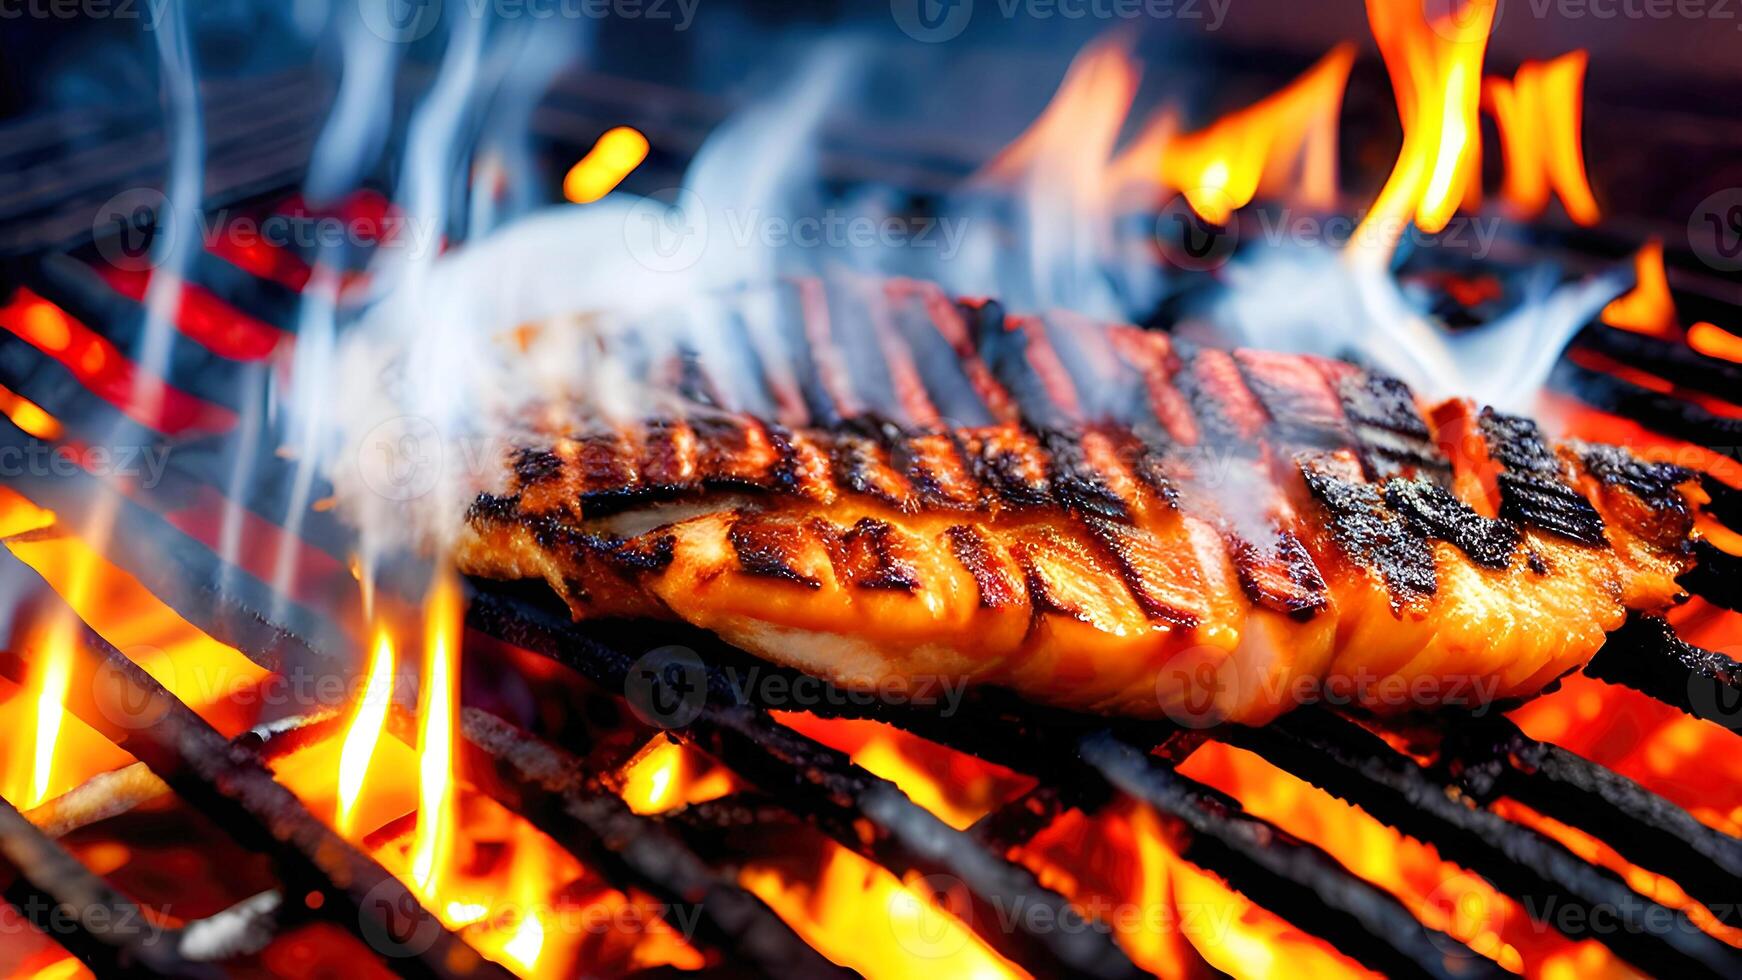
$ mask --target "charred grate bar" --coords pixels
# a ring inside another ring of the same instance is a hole
[[[1280,901],[1288,919],[1321,936],[1346,936],[1356,932],[1382,930],[1389,942],[1369,946],[1359,958],[1368,966],[1390,975],[1450,978],[1501,977],[1506,972],[1448,936],[1425,927],[1389,894],[1351,875],[1328,854],[1244,813],[1238,802],[1175,773],[1131,745],[1103,732],[1084,737],[1078,746],[1083,759],[1115,787],[1187,826],[1183,858],[1218,871],[1237,889]]]
[[[1742,664],[1722,654],[1700,648],[1682,640],[1665,620],[1653,617],[1632,617],[1610,637],[1585,671],[1591,676],[1608,682],[1627,686],[1697,717],[1734,729],[1742,722]]]
[[[82,654],[70,691],[95,692],[97,673],[125,685],[135,711],[119,724],[93,700],[95,694],[70,697],[68,710],[111,740],[124,746],[177,792],[252,849],[272,855],[295,884],[328,895],[329,916],[377,949],[395,951],[400,970],[426,978],[507,978],[510,974],[475,953],[418,904],[402,883],[327,827],[273,777],[255,754],[235,746],[118,650],[81,623],[78,649]],[[7,555],[8,568],[22,568],[22,563]],[[72,616],[63,606],[56,613]]]
[[[1627,779],[1559,747],[1535,741],[1502,716],[1462,719],[1450,729],[1441,751],[1459,787],[1484,804],[1501,795],[1510,796],[1562,822],[1594,833],[1634,864],[1667,874],[1692,896],[1705,903],[1718,919],[1733,923],[1736,917],[1733,901],[1737,881],[1742,879],[1742,841],[1703,825],[1682,808]]]
[[[673,730],[785,805],[795,807],[831,838],[898,873],[947,874],[964,882],[975,901],[989,910],[1024,905],[1049,908],[1055,922],[1075,923],[1073,928],[1004,931],[981,928],[982,939],[1017,961],[1081,975],[1128,976],[1137,971],[1100,924],[1087,921],[1059,895],[1039,885],[1030,871],[991,854],[985,847],[912,802],[898,788],[853,764],[846,756],[777,723],[761,709],[738,703],[730,682],[719,670],[706,670],[707,696],[694,706],[696,718]],[[518,595],[479,588],[468,609],[468,624],[481,632],[563,662],[607,690],[631,689],[637,661],[622,649],[589,636],[552,610],[540,609]],[[990,914],[973,916],[976,924],[998,920]],[[868,842],[862,828],[866,822],[873,829]]]
[[[1279,896],[1307,899],[1283,904],[1279,913],[1371,967],[1410,976],[1477,976],[1493,965],[1451,937],[1427,930],[1401,905],[1321,852],[1262,820],[1240,813],[1237,804],[1184,778],[1169,773],[1170,785],[1187,787],[1180,794],[1140,797],[1172,823],[1190,828],[1187,859],[1244,884],[1244,890],[1262,903]],[[1077,760],[1053,760],[1057,728],[1010,726],[992,714],[942,719],[913,710],[873,709],[871,714],[938,742],[1066,787],[1072,800],[1106,799],[1106,790],[1119,784],[1102,773],[1086,774]],[[793,793],[815,793],[814,783],[838,797],[835,820],[852,820],[846,802],[856,799],[865,779],[839,754],[771,722],[750,706],[729,702],[713,712],[726,717],[726,731],[706,724],[697,744],[744,775],[741,765],[763,765],[726,736],[729,731],[748,741],[765,740],[796,764],[777,768],[759,787],[783,803]],[[511,643],[558,657],[602,684],[625,684],[630,655],[569,623],[561,613],[511,590],[480,588],[471,606],[474,627]],[[894,819],[916,810],[925,817],[910,817],[913,832],[937,835],[939,856],[957,834],[911,803],[887,795],[871,804],[872,818]],[[729,681],[709,670],[709,698],[736,698]],[[985,898],[960,861],[942,868]],[[1446,971],[1447,949],[1470,961],[1467,971]],[[1142,755],[1141,743],[1119,742],[1126,751]],[[1238,831],[1216,827],[1219,821],[1238,822]]]
[[[1316,708],[1294,711],[1263,729],[1229,729],[1224,734],[1231,743],[1247,749],[1419,840],[1436,845],[1444,856],[1492,880],[1500,889],[1541,909],[1552,903],[1576,903],[1585,911],[1580,923],[1591,923],[1594,910],[1620,919],[1623,927],[1602,937],[1615,952],[1648,972],[1670,964],[1682,975],[1727,977],[1742,969],[1742,952],[1702,932],[1682,913],[1637,894],[1612,873],[1573,854],[1557,842],[1466,801],[1460,793],[1362,727]],[[1554,923],[1574,939],[1586,938],[1557,919]]]
[[[191,961],[181,953],[182,936],[179,931],[159,933],[150,930],[148,916],[142,909],[96,876],[5,800],[0,800],[0,866],[9,866],[15,880],[3,890],[5,900],[24,913],[31,922],[69,950],[89,967],[111,973],[160,977],[215,978],[226,976],[215,964]]]
[[[657,822],[629,812],[621,801],[577,781],[578,760],[487,713],[470,707],[462,715],[461,733],[469,759],[481,771],[491,771],[499,778],[483,781],[478,789],[524,816],[618,888],[638,888],[672,903],[698,906],[701,933],[694,940],[726,951],[772,975],[821,976],[833,969],[756,898],[732,883],[701,874],[699,860],[660,832]],[[333,658],[313,650],[301,638],[254,613],[223,591],[187,588],[185,580],[220,564],[210,553],[193,547],[169,549],[171,556],[206,559],[188,569],[159,558],[130,567],[152,591],[210,636],[233,645],[265,667],[269,662],[281,671],[338,670]],[[150,515],[136,509],[122,516],[117,539],[140,545],[177,533],[171,528],[152,528]],[[265,733],[247,733],[240,747],[251,750],[269,736]],[[402,733],[408,728],[401,705],[395,724]]]

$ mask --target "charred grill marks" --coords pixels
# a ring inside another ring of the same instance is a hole
[[[1508,520],[1486,518],[1459,500],[1443,487],[1425,480],[1394,479],[1384,483],[1383,496],[1384,502],[1422,536],[1451,543],[1462,551],[1475,563],[1484,567],[1502,569],[1508,566],[1522,538],[1516,524]]]
[[[1590,502],[1567,482],[1560,460],[1552,453],[1534,420],[1483,409],[1478,424],[1493,457],[1505,468],[1497,476],[1501,499],[1501,516],[1544,530],[1589,547],[1604,547],[1609,544],[1601,518]]]
[[[825,521],[813,520],[810,524],[827,547],[837,578],[863,589],[915,592],[921,585],[915,568],[902,556],[898,530],[886,522],[866,517],[845,531]]]
[[[1425,538],[1386,503],[1385,494],[1373,484],[1355,482],[1339,476],[1334,465],[1320,457],[1303,456],[1299,465],[1311,493],[1322,503],[1330,515],[1332,535],[1345,554],[1359,564],[1379,573],[1391,594],[1393,605],[1399,607],[1433,594],[1438,586],[1432,552]]]
[[[988,609],[1008,608],[1021,601],[1017,583],[1012,580],[992,551],[981,530],[971,525],[951,525],[945,533],[953,556],[975,581],[979,595],[979,606]]]
[[[1237,574],[1244,591],[1258,605],[1302,619],[1309,618],[1328,604],[1328,593],[1326,583],[1305,546],[1293,532],[1274,526],[1266,540],[1255,540],[1236,533],[1226,535]]]
[[[1349,421],[1365,469],[1370,479],[1378,481],[1395,477],[1423,476],[1441,483],[1449,482],[1452,469],[1450,462],[1439,448],[1407,385],[1396,378],[1359,370],[1344,370],[1333,382],[1342,408]]]
[[[1657,512],[1684,513],[1688,512],[1688,502],[1678,488],[1694,479],[1693,471],[1673,464],[1645,461],[1618,447],[1596,444],[1580,444],[1576,450],[1586,472],[1606,486],[1617,487],[1629,491]]]
[[[804,531],[801,525],[762,514],[739,514],[728,529],[728,538],[735,552],[740,568],[747,574],[794,583],[813,590],[822,588],[819,578],[802,573],[794,564]]]

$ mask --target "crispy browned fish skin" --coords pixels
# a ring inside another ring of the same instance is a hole
[[[598,432],[516,452],[508,494],[481,496],[470,512],[456,559],[468,575],[548,580],[578,616],[670,617],[688,621],[756,654],[859,688],[953,677],[1010,687],[1038,702],[1108,713],[1261,723],[1322,688],[1382,711],[1528,695],[1587,660],[1630,610],[1654,610],[1678,599],[1698,492],[1691,473],[1604,447],[1550,447],[1529,421],[1448,402],[1423,420],[1406,390],[1334,362],[1249,352],[1204,352],[1162,381],[1181,390],[1200,449],[1214,438],[1219,454],[1191,456],[1192,446],[1108,424],[1039,432],[1014,424],[915,433],[868,425],[796,432],[725,414]]]

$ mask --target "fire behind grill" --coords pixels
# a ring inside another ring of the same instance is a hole
[[[1713,933],[1737,922],[1731,905],[1742,877],[1742,844],[1619,774],[1525,735],[1503,716],[1445,716],[1407,730],[1380,730],[1325,706],[1304,708],[1263,729],[1193,730],[1064,715],[977,694],[947,718],[923,707],[868,702],[826,688],[813,717],[867,717],[1035,779],[1032,790],[960,831],[842,753],[777,720],[757,691],[735,684],[746,658],[701,635],[576,625],[549,598],[517,586],[475,583],[468,611],[472,637],[543,655],[584,680],[604,719],[527,729],[502,709],[465,708],[459,731],[466,769],[482,791],[533,823],[614,888],[656,897],[670,915],[694,914],[690,943],[720,963],[755,972],[815,977],[838,969],[734,875],[744,841],[800,847],[787,827],[824,837],[928,891],[998,953],[1035,974],[1122,976],[1141,972],[1106,924],[1088,919],[1064,893],[1010,856],[1063,815],[1135,804],[1153,815],[1180,856],[1361,965],[1393,975],[1478,976],[1502,970],[1333,857],[1179,770],[1192,753],[1217,743],[1249,752],[1344,801],[1482,877],[1574,940],[1594,939],[1645,973],[1735,976],[1742,954]],[[352,933],[396,972],[426,976],[501,975],[362,850],[342,839],[273,778],[266,762],[331,732],[343,700],[300,705],[302,713],[228,740],[95,633],[84,635],[74,691],[119,690],[130,709],[120,718],[102,696],[73,697],[68,709],[120,745],[242,848],[269,857],[276,886],[252,899],[161,935],[114,927],[140,914],[138,906],[72,857],[54,837],[143,799],[137,780],[99,779],[68,794],[57,824],[0,806],[0,851],[15,873],[4,897],[89,965],[168,975],[221,975],[300,923],[316,919]],[[196,438],[202,423],[258,420],[247,393],[258,365],[180,344],[167,380],[215,409],[176,415],[186,429],[161,484],[106,483],[84,472],[21,478],[14,487],[58,516],[52,537],[119,491],[117,524],[106,554],[194,626],[282,676],[348,674],[347,642],[318,593],[275,593],[258,563],[229,564],[181,518],[186,508],[240,506],[252,515],[233,554],[246,557],[278,546],[288,481],[267,474],[233,497],[227,462]],[[1733,721],[1742,674],[1733,660],[1683,643],[1665,623],[1638,618],[1616,634],[1586,672],[1718,723]],[[19,338],[0,337],[0,383],[61,420],[60,441],[160,447],[164,434],[121,415],[65,365]],[[121,350],[131,348],[142,310],[79,258],[53,252],[19,261],[10,271],[18,303],[51,303]],[[744,789],[661,816],[635,814],[613,790],[614,775],[649,739],[674,738],[728,767]],[[1561,379],[1597,405],[1710,447],[1734,445],[1731,420],[1619,379],[1571,366]],[[1705,929],[1608,869],[1503,812],[1504,799],[1591,834],[1633,865],[1670,878],[1720,926]],[[263,336],[290,328],[284,287],[201,257],[192,275],[222,311],[246,315]],[[1668,343],[1590,330],[1581,344],[1646,365],[1687,387],[1722,394],[1731,368]],[[1736,608],[1733,562],[1715,552],[1690,586],[1709,602]],[[342,563],[344,534],[320,511],[308,514],[294,546]],[[1714,482],[1716,516],[1740,528],[1738,494]],[[414,703],[396,702],[389,728],[412,738]],[[660,643],[681,644],[695,659],[645,659]],[[684,710],[648,718],[645,703],[664,694]],[[9,423],[3,442],[24,450],[36,437]],[[55,905],[81,910],[73,922],[53,919]],[[0,671],[16,680],[25,665],[6,657]],[[30,576],[9,557],[7,573]]]

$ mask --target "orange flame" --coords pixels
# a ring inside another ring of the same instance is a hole
[[[740,884],[763,900],[809,943],[832,960],[871,978],[931,977],[1000,978],[1025,975],[992,950],[960,920],[934,903],[924,883],[901,881],[881,867],[832,842],[828,845],[820,874],[811,882],[794,882],[774,868],[752,863],[740,871]]]
[[[1636,283],[1633,289],[1611,301],[1602,311],[1601,320],[1612,326],[1666,339],[1674,339],[1677,334],[1676,312],[1663,260],[1663,246],[1661,240],[1652,237],[1635,255],[1635,271]]]
[[[1582,88],[1588,61],[1587,53],[1579,49],[1546,62],[1525,62],[1511,81],[1494,77],[1484,81],[1483,102],[1495,119],[1500,134],[1505,165],[1503,196],[1521,216],[1536,217],[1546,211],[1551,191],[1561,199],[1570,218],[1579,225],[1592,226],[1601,216],[1587,178],[1582,151]]]
[[[628,126],[618,126],[602,134],[591,149],[567,171],[563,184],[565,199],[578,204],[590,203],[604,197],[644,161],[650,149],[648,140],[642,133]]]
[[[392,694],[394,663],[394,651],[391,638],[385,630],[377,630],[372,660],[364,691],[359,700],[356,714],[344,740],[338,773],[335,825],[341,835],[351,837],[355,829],[356,805],[363,787],[366,774],[383,730]]]
[[[47,628],[37,630],[27,642],[30,668],[26,692],[30,717],[25,726],[30,735],[14,742],[17,755],[9,770],[11,779],[4,795],[21,809],[29,809],[46,801],[57,788],[56,754],[65,717],[65,702],[71,679],[74,637],[69,616],[55,616]]]
[[[1077,55],[1051,101],[1027,129],[993,158],[982,170],[977,179],[997,183],[1073,178],[1071,185],[1060,191],[1091,191],[1098,187],[1101,170],[1109,159],[1137,89],[1141,71],[1124,46],[1116,41],[1103,41],[1087,46]]]
[[[1388,260],[1409,220],[1430,234],[1443,229],[1461,203],[1479,198],[1480,156],[1478,117],[1481,87],[1481,68],[1497,0],[1465,0],[1461,7],[1431,18],[1419,0],[1367,0],[1369,20],[1391,78],[1404,131],[1403,144],[1393,170],[1356,233],[1354,241],[1378,244],[1351,253],[1359,261],[1382,267]]]
[[[1305,205],[1328,208],[1335,202],[1338,116],[1356,50],[1352,44],[1339,44],[1285,88],[1244,109],[1228,114],[1198,132],[1165,140],[1160,153],[1163,186],[1182,192],[1195,212],[1208,221],[1223,225],[1235,209],[1248,205],[1257,193],[1280,194]]]
[[[424,676],[419,708],[419,807],[413,846],[412,878],[423,896],[432,902],[438,893],[441,877],[452,855],[455,823],[453,775],[453,741],[456,710],[458,645],[462,614],[458,585],[452,570],[444,568],[437,573],[426,602]]]

